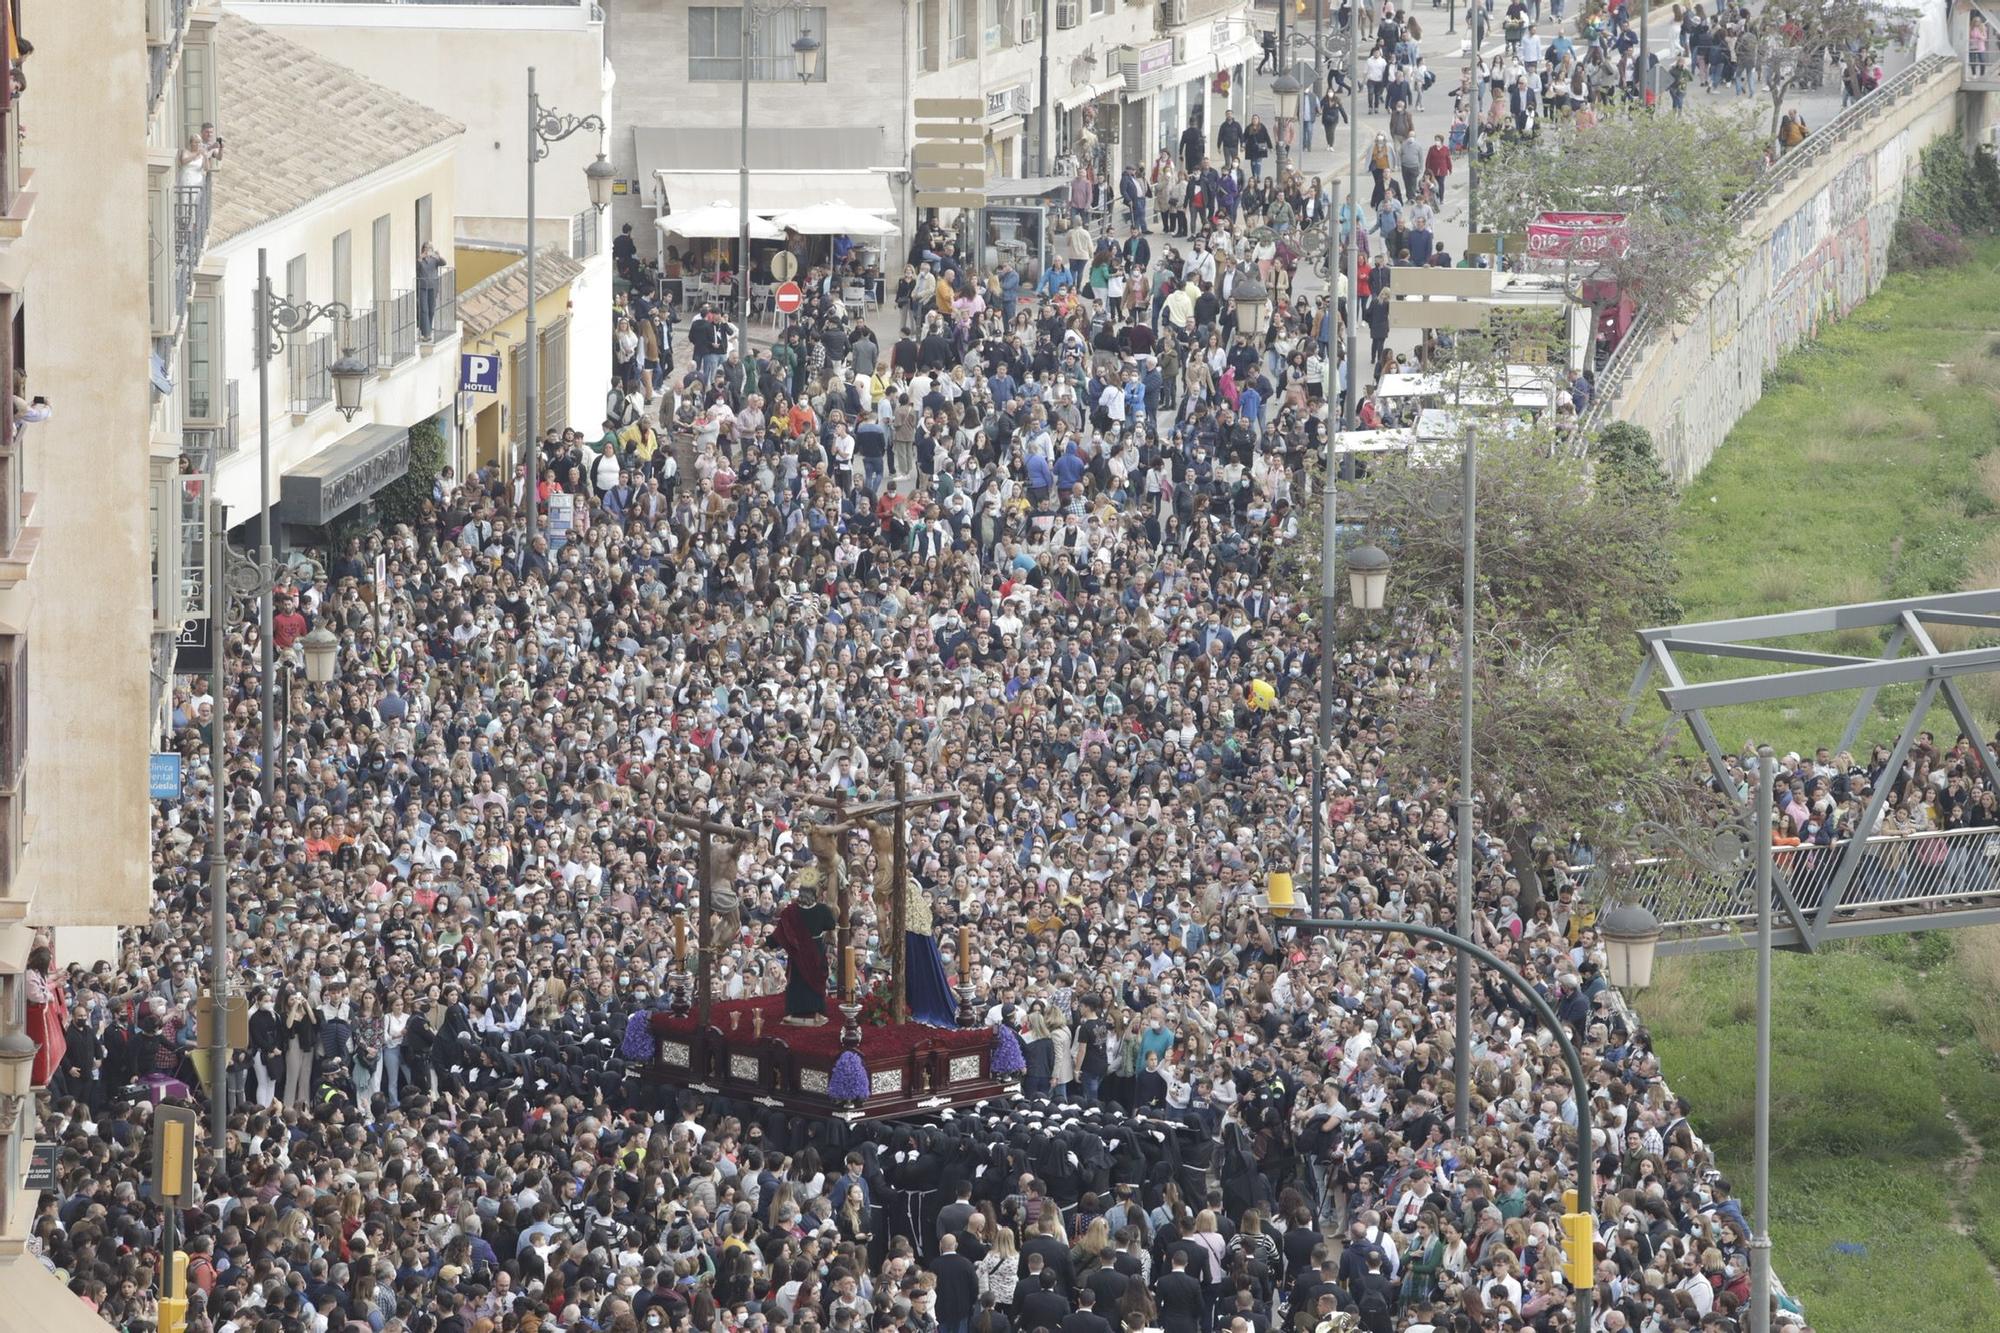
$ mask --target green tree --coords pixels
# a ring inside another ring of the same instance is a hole
[[[1671,569],[1674,513],[1670,491],[1624,460],[1600,465],[1571,438],[1540,430],[1504,430],[1497,418],[1485,418],[1475,426],[1478,454],[1476,574],[1481,612],[1507,633],[1564,637],[1580,629],[1629,651],[1631,632],[1653,622],[1661,571]],[[1447,459],[1428,454],[1389,457],[1370,472],[1366,503],[1372,526],[1392,541],[1398,602],[1455,621],[1463,570],[1461,475],[1456,447]]]
[[[1573,119],[1545,126],[1534,140],[1500,139],[1492,160],[1480,165],[1481,222],[1499,231],[1519,232],[1542,211],[1618,212],[1626,214],[1630,246],[1623,257],[1606,257],[1599,272],[1676,319],[1692,311],[1704,278],[1725,267],[1740,241],[1727,213],[1730,204],[1758,175],[1767,143],[1749,115],[1706,112],[1666,117],[1628,108],[1609,109],[1595,125],[1581,129]]]
[[[1685,765],[1664,762],[1655,733],[1623,721],[1624,697],[1634,665],[1633,631],[1657,621],[1659,589],[1671,585],[1673,508],[1644,433],[1619,432],[1606,444],[1540,430],[1512,429],[1491,416],[1473,426],[1478,459],[1474,637],[1474,795],[1485,829],[1504,839],[1522,886],[1524,912],[1541,900],[1551,850],[1577,833],[1604,858],[1622,856],[1639,844],[1649,823],[1690,819],[1709,801]],[[1389,595],[1404,614],[1434,626],[1447,648],[1429,689],[1401,694],[1393,706],[1398,738],[1389,761],[1416,786],[1454,781],[1459,756],[1459,671],[1449,663],[1461,638],[1463,485],[1457,450],[1450,457],[1420,456],[1389,461],[1373,470],[1367,488],[1368,521],[1395,560]]]
[[[385,525],[414,522],[431,498],[434,484],[446,462],[446,445],[443,432],[433,418],[419,423],[410,430],[410,462],[406,474],[382,489],[374,498],[374,504]]]

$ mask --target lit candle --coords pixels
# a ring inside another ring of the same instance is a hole
[[[842,988],[844,996],[853,996],[855,987],[855,963],[856,959],[854,947],[850,945],[844,949],[842,960]]]
[[[1274,910],[1288,910],[1296,905],[1295,887],[1292,875],[1286,870],[1273,870],[1267,876],[1267,896],[1270,907]]]
[[[686,918],[685,913],[675,913],[674,918],[674,935],[676,964],[684,964],[686,956]]]

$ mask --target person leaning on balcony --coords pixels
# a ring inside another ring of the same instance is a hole
[[[430,339],[441,286],[441,273],[447,264],[432,242],[425,241],[421,247],[417,262],[418,319],[420,335],[426,340]]]

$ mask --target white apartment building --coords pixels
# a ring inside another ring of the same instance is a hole
[[[1084,160],[1114,181],[1125,163],[1148,164],[1161,146],[1173,146],[1191,116],[1212,128],[1227,106],[1243,112],[1246,74],[1260,58],[1248,0],[832,0],[768,15],[753,34],[750,56],[749,141],[751,212],[765,215],[832,197],[895,221],[906,238],[918,215],[910,186],[916,98],[983,98],[987,175],[995,201],[1018,197],[1021,181]],[[618,78],[612,160],[626,193],[614,203],[615,223],[632,225],[642,252],[652,253],[661,212],[736,200],[741,161],[741,7],[674,0],[625,0],[609,11],[607,47]],[[821,44],[817,71],[810,83],[799,83],[791,43],[807,28]],[[1045,164],[1038,158],[1045,103],[1052,147]],[[1049,71],[1042,77],[1044,31]]]
[[[611,126],[613,74],[605,53],[605,10],[591,0],[456,0],[389,4],[335,0],[226,0],[228,9],[466,126],[453,155],[456,226],[436,239],[448,259],[456,241],[525,252],[527,204],[527,68],[535,66],[539,104],[565,117],[600,116]],[[536,173],[537,250],[557,247],[582,266],[570,284],[571,319],[552,335],[566,339],[561,349],[547,346],[553,325],[542,329],[543,363],[566,368],[566,402],[577,407],[570,425],[593,430],[611,374],[609,217],[590,205],[584,170],[604,149],[609,137],[581,130],[550,146]],[[468,418],[486,402],[468,394],[458,406]]]
[[[259,512],[258,379],[255,293],[260,249],[276,296],[290,302],[345,305],[349,319],[322,319],[290,338],[268,366],[271,502],[275,506],[274,543],[283,548],[283,532],[322,528],[406,471],[409,428],[441,418],[447,439],[457,384],[458,340],[452,272],[429,319],[418,296],[417,255],[427,241],[448,254],[454,227],[458,122],[240,16],[225,12],[211,37],[219,91],[215,120],[227,144],[222,164],[212,177],[209,230],[188,306],[181,390],[187,421],[225,432],[215,456],[213,490],[235,528],[253,525]],[[334,407],[333,365],[352,352],[369,370],[360,412],[348,421]]]

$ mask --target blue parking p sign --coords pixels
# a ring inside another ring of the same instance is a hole
[[[461,378],[460,391],[469,393],[497,393],[500,362],[498,355],[466,353],[461,355]]]

